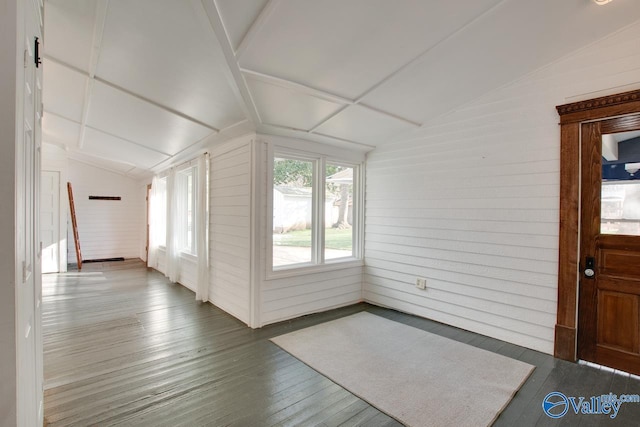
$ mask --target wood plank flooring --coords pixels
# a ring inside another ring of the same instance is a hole
[[[286,426],[399,426],[399,423],[314,371],[270,342],[271,337],[362,311],[366,311],[428,331],[533,364],[537,368],[495,423],[500,426],[569,425],[636,425],[640,415],[640,404],[624,403],[616,419],[612,420],[605,415],[576,415],[571,412],[558,421],[543,414],[540,404],[547,393],[558,390],[569,396],[593,396],[611,392],[619,395],[640,393],[640,378],[593,367],[565,362],[531,350],[420,318],[365,304],[359,304],[253,330],[212,305],[195,302],[194,293],[179,285],[170,283],[159,273],[145,268],[141,261],[87,264],[81,272],[43,276],[43,308],[45,375],[45,418],[49,426],[123,425],[140,426]]]

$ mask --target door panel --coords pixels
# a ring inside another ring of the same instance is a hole
[[[60,172],[52,171],[42,171],[41,180],[40,228],[41,232],[42,250],[42,273],[51,273],[59,271],[60,233],[60,223],[59,219],[60,211]]]
[[[583,124],[581,140],[581,219],[580,262],[581,270],[579,296],[578,331],[578,356],[582,359],[640,375],[640,238],[634,231],[640,224],[640,198],[636,194],[638,180],[633,169],[634,159],[640,160],[640,134],[630,132],[640,130],[640,115]],[[603,134],[609,135],[615,142],[613,154],[608,150],[607,158],[603,158]],[[629,150],[637,139],[638,149]]]
[[[17,143],[16,154],[16,332],[18,389],[17,394],[18,425],[34,426],[43,424],[43,396],[41,310],[41,290],[39,236],[39,194],[41,123],[42,113],[42,69],[36,65],[36,43],[42,39],[40,23],[35,3],[31,2],[24,2],[24,66],[23,83],[20,95],[24,100],[21,118],[23,122],[23,136]]]
[[[628,319],[638,318],[638,297],[632,294],[603,290],[599,290],[598,295],[598,345],[610,348],[614,350],[618,349],[624,351],[638,353],[639,332],[638,328],[633,328],[633,322],[629,322]],[[613,328],[610,325],[618,325]]]

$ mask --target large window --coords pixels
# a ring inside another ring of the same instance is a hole
[[[348,261],[358,257],[356,247],[358,223],[358,166],[330,161],[323,157],[311,158],[283,155],[275,155],[273,161],[272,215],[272,264],[274,270],[343,261]]]

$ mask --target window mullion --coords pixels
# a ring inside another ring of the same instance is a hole
[[[317,237],[314,243],[315,257],[316,264],[324,264],[324,251],[325,229],[324,225],[325,217],[324,207],[325,201],[325,180],[326,176],[325,169],[325,158],[323,157],[317,161],[317,178],[315,181],[314,191],[317,196],[316,199],[315,214],[316,218],[314,221],[314,229]]]

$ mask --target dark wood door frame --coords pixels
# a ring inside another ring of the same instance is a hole
[[[557,110],[560,117],[561,142],[560,193],[559,261],[558,282],[557,320],[555,328],[555,336],[554,355],[559,358],[572,361],[577,360],[577,329],[579,269],[579,253],[580,161],[581,127],[583,123],[632,114],[640,112],[640,89],[639,90],[558,106]]]

